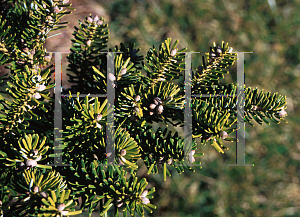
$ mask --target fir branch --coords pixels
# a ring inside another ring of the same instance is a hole
[[[166,175],[171,176],[170,171],[166,168],[166,164],[167,164],[176,168],[179,173],[184,172],[184,168],[189,170],[194,171],[188,164],[190,163],[194,163],[195,159],[193,157],[189,157],[190,153],[196,151],[196,144],[194,140],[192,143],[187,143],[184,138],[179,137],[177,131],[173,136],[170,130],[169,133],[166,128],[164,131],[160,128],[154,133],[151,126],[138,127],[131,125],[125,128],[130,132],[131,136],[137,141],[141,148],[142,158],[144,162],[148,169],[148,175],[152,173],[158,173],[158,165],[161,164],[164,166],[164,180],[166,180]],[[198,164],[201,163],[197,161]]]
[[[219,78],[224,78],[224,74],[229,74],[225,69],[234,64],[237,54],[231,52],[233,48],[229,48],[228,43],[222,42],[222,46],[216,46],[215,41],[212,48],[210,46],[210,52],[206,54],[208,62],[206,63],[203,55],[202,59],[203,65],[198,67],[195,73],[193,71],[192,86],[192,94],[200,94],[204,92],[208,88],[219,83]]]
[[[233,138],[227,138],[227,134],[228,135],[236,130],[231,127],[236,121],[236,117],[231,119],[230,114],[226,109],[225,111],[215,106],[211,102],[207,102],[197,99],[193,99],[192,104],[193,111],[192,120],[193,125],[192,129],[193,133],[193,138],[201,137],[201,144],[205,145],[208,140],[215,148],[219,152],[224,153],[224,150],[229,150],[224,144],[221,139],[229,141],[237,141]]]
[[[154,84],[160,81],[178,79],[180,75],[179,73],[183,70],[182,66],[184,65],[183,60],[185,56],[182,52],[186,50],[187,48],[182,49],[177,52],[176,45],[179,43],[177,39],[171,47],[171,38],[168,38],[165,42],[161,44],[157,52],[155,46],[153,46],[153,49],[150,49],[147,54],[146,59],[147,65],[142,61],[143,67],[147,74],[146,80],[148,84]]]
[[[107,46],[108,36],[109,32],[107,28],[109,24],[104,24],[104,21],[102,17],[100,19],[96,15],[93,19],[90,13],[90,16],[85,18],[84,23],[78,20],[79,28],[75,27],[75,31],[73,33],[75,39],[71,39],[72,41],[72,46],[70,49],[71,53],[67,57],[69,62],[67,71],[71,71],[75,76],[68,73],[66,74],[70,77],[69,82],[75,84],[70,89],[65,91],[64,93],[68,93],[69,91],[73,92],[89,93],[98,88],[100,89],[99,93],[105,93],[106,87],[106,83],[99,79],[94,79],[95,73],[93,67],[100,66],[101,71],[106,71],[107,63],[106,59],[107,53],[99,53],[108,51],[104,50]],[[82,84],[80,90],[75,88],[78,84]]]
[[[251,119],[254,119],[257,123],[262,124],[263,122],[269,125],[270,123],[268,119],[277,124],[287,115],[286,111],[283,109],[286,104],[286,97],[282,96],[277,93],[272,94],[269,92],[259,91],[257,88],[253,89],[250,87],[246,87],[244,92],[245,96],[244,111],[243,115],[239,114],[239,121],[245,122],[252,126]],[[208,94],[212,96],[205,98],[201,98],[203,101],[212,103],[215,106],[231,113],[231,117],[237,117],[237,99],[241,99],[242,91],[237,95],[237,86],[233,84],[227,85],[212,87],[202,94]],[[241,106],[239,103],[239,109]]]
[[[29,125],[29,121],[34,119],[39,120],[42,118],[31,110],[37,107],[41,110],[39,113],[49,112],[44,106],[45,104],[48,105],[49,103],[36,100],[42,97],[51,101],[52,99],[48,97],[51,94],[44,91],[51,88],[55,85],[52,84],[45,87],[45,84],[49,83],[49,79],[48,74],[50,73],[50,69],[42,76],[38,74],[37,75],[35,70],[30,70],[27,65],[24,70],[26,70],[22,76],[15,75],[10,77],[11,82],[7,82],[9,88],[6,89],[8,93],[12,96],[13,100],[12,102],[8,102],[7,100],[3,100],[0,102],[3,106],[1,107],[4,108],[4,102],[9,107],[5,110],[1,110],[5,112],[5,113],[0,120],[4,123],[6,130],[19,129],[26,129]],[[15,132],[19,133],[22,131],[18,130]]]
[[[142,60],[144,59],[142,55],[138,55],[138,53],[140,50],[140,48],[134,48],[135,44],[133,43],[129,43],[129,44],[127,47],[124,43],[120,43],[120,48],[116,45],[114,49],[109,49],[109,51],[114,52],[122,52],[123,55],[122,56],[123,61],[125,61],[129,58],[132,63],[134,63],[134,68],[138,69],[136,70],[141,70],[142,68],[140,65]]]
[[[26,64],[30,68],[37,64],[42,65],[48,62],[44,60],[46,51],[43,51],[43,44],[48,37],[49,31],[67,27],[58,22],[62,17],[71,12],[53,10],[53,8],[58,7],[58,3],[63,3],[63,1],[56,2],[48,1],[36,1],[32,2],[28,0],[24,2],[19,0],[14,2],[6,10],[6,22],[1,25],[3,29],[7,29],[7,31],[0,35],[0,39],[4,41],[5,46],[9,53],[7,62],[11,64],[11,66],[6,67],[10,69],[12,74],[22,71]],[[68,9],[75,10],[69,5],[59,5],[59,7],[63,6],[67,6]],[[19,39],[17,41],[13,38]],[[35,51],[39,51],[36,54]]]
[[[107,52],[108,30],[103,18],[89,16],[75,28],[70,55],[68,56],[69,66],[68,71],[75,72],[75,76],[69,74],[70,82],[76,84],[67,92],[106,93],[107,81],[111,82],[116,90],[115,119],[116,129],[110,128],[106,131],[107,117],[114,109],[107,106],[107,100],[86,97],[82,100],[74,99],[70,96],[61,100],[63,112],[63,141],[62,159],[63,163],[69,163],[70,167],[52,167],[46,164],[53,163],[50,153],[54,149],[53,132],[53,115],[48,112],[53,110],[53,99],[49,97],[49,89],[55,86],[49,83],[50,74],[54,72],[53,65],[48,66],[53,56],[42,47],[45,40],[56,35],[47,36],[49,33],[66,27],[67,22],[59,22],[60,18],[70,13],[67,9],[73,10],[67,0],[49,0],[25,1],[0,1],[0,64],[9,63],[10,75],[7,90],[13,99],[12,103],[0,95],[0,136],[4,145],[0,147],[0,161],[4,166],[0,167],[0,184],[5,187],[0,189],[0,212],[6,216],[78,215],[85,209],[89,209],[89,216],[100,204],[100,215],[104,216],[114,206],[114,216],[119,216],[121,209],[125,217],[128,211],[133,217],[137,213],[141,216],[145,216],[145,210],[151,212],[156,208],[150,201],[154,188],[146,190],[148,183],[145,178],[139,180],[136,176],[137,160],[142,158],[148,170],[148,174],[157,173],[161,165],[164,178],[171,175],[166,165],[175,167],[180,174],[186,169],[194,171],[188,163],[201,164],[194,159],[205,153],[196,153],[197,145],[194,139],[200,137],[202,146],[209,143],[219,152],[223,153],[227,149],[222,140],[237,141],[227,136],[236,130],[233,125],[244,116],[248,124],[252,118],[259,123],[268,122],[267,118],[277,123],[287,115],[285,109],[286,97],[249,88],[245,88],[245,97],[244,114],[237,114],[237,108],[241,108],[243,101],[237,104],[237,100],[241,97],[235,85],[218,85],[219,80],[226,73],[225,69],[236,61],[236,54],[232,54],[228,44],[214,45],[206,55],[207,59],[196,71],[191,73],[192,78],[189,82],[192,86],[192,94],[211,94],[209,98],[192,99],[192,111],[192,138],[190,142],[167,130],[152,131],[151,123],[163,121],[175,125],[184,124],[184,84],[176,85],[168,81],[179,78],[184,67],[185,49],[177,50],[178,39],[172,46],[170,37],[156,50],[155,46],[147,52],[146,62],[139,66],[144,56],[138,56],[134,44],[116,46],[108,51],[123,52],[114,56],[115,66],[114,75],[107,70],[107,54],[99,52]],[[109,144],[105,141],[109,131],[114,136],[115,144],[110,144],[115,150],[114,162],[109,162],[107,158],[114,153],[106,150]],[[78,211],[73,210],[81,198],[82,202]],[[146,70],[147,76],[142,75],[141,69]],[[216,97],[212,95],[223,95],[228,97]],[[3,75],[1,82],[5,80]]]

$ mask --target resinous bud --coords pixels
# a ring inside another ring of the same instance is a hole
[[[177,51],[176,49],[172,49],[171,52],[171,56],[175,56]]]

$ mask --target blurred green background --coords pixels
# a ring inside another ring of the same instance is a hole
[[[254,122],[254,128],[246,124],[246,164],[255,164],[255,167],[231,167],[227,165],[235,163],[235,143],[227,143],[229,150],[224,154],[217,153],[215,149],[209,145],[204,147],[199,145],[197,152],[206,152],[201,158],[203,169],[192,173],[187,171],[180,175],[172,169],[172,175],[165,183],[161,174],[147,176],[144,166],[138,171],[139,177],[146,177],[149,182],[149,187],[156,186],[155,198],[150,201],[158,207],[153,213],[147,216],[163,217],[220,216],[254,217],[263,216],[300,216],[300,187],[299,183],[300,171],[300,117],[299,113],[300,85],[300,0],[241,0],[237,1],[221,0],[197,1],[174,1],[134,0],[110,1],[70,0],[76,11],[62,19],[70,22],[68,29],[64,29],[62,34],[48,40],[45,46],[49,51],[68,51],[70,47],[73,29],[74,25],[78,26],[77,19],[81,20],[90,13],[94,16],[102,16],[109,25],[110,35],[109,46],[113,47],[121,42],[135,42],[144,56],[153,45],[158,46],[168,37],[179,40],[179,48],[187,47],[189,51],[201,51],[201,55],[193,54],[193,70],[198,66],[202,55],[207,52],[214,41],[219,45],[223,40],[233,47],[233,51],[253,51],[253,54],[245,54],[245,85],[255,87],[287,96],[287,123],[260,125]],[[230,67],[230,74],[225,76],[224,83],[236,83],[236,64]],[[69,87],[65,72],[66,64],[63,63],[63,88]]]

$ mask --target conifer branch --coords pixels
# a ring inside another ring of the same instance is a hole
[[[144,217],[146,209],[150,213],[157,207],[150,203],[156,188],[147,189],[148,183],[145,178],[139,179],[136,174],[138,167],[137,161],[141,159],[147,167],[148,174],[162,172],[164,179],[171,175],[169,168],[174,166],[180,174],[185,170],[196,171],[190,166],[202,163],[197,159],[205,153],[195,153],[198,149],[195,138],[201,138],[200,145],[210,143],[220,154],[228,150],[223,141],[237,141],[237,139],[227,137],[235,131],[234,126],[237,121],[244,121],[252,125],[251,118],[260,123],[269,123],[268,119],[278,124],[286,115],[286,96],[245,87],[245,101],[237,102],[242,93],[237,93],[236,85],[219,85],[219,79],[224,77],[227,68],[235,62],[236,54],[231,53],[232,48],[223,42],[221,46],[213,44],[203,61],[203,65],[191,74],[192,94],[200,94],[201,97],[191,99],[192,117],[192,141],[180,137],[178,132],[173,133],[167,129],[152,130],[152,122],[184,126],[186,122],[184,115],[185,105],[184,83],[177,85],[169,81],[179,78],[185,67],[184,62],[186,48],[180,50],[176,48],[178,39],[172,44],[171,38],[166,39],[156,51],[155,45],[149,50],[145,59],[139,54],[140,48],[135,48],[134,44],[116,46],[112,48],[107,48],[109,30],[102,17],[90,15],[76,27],[73,35],[71,52],[68,56],[68,70],[74,74],[68,74],[70,82],[76,84],[63,92],[71,94],[68,98],[61,99],[63,118],[62,137],[54,141],[62,141],[61,161],[71,165],[67,167],[53,166],[54,137],[53,128],[54,116],[51,112],[54,106],[49,90],[55,85],[49,81],[53,71],[52,54],[48,54],[43,45],[46,39],[57,36],[48,34],[66,27],[67,22],[60,22],[61,18],[73,10],[67,0],[49,0],[25,1],[16,0],[12,1],[0,1],[0,65],[8,63],[11,74],[9,78],[1,77],[1,82],[8,80],[6,90],[14,100],[10,101],[0,95],[0,139],[4,142],[0,147],[0,214],[6,216],[62,216],[79,214],[85,209],[89,209],[89,217],[99,204],[101,216],[106,216],[110,209],[114,209],[114,216],[119,216],[122,211],[124,216],[137,214]],[[108,100],[96,97],[72,98],[71,93],[92,93],[107,94],[107,82],[111,83],[115,89],[116,100],[113,108],[107,104]],[[109,72],[107,64],[107,51],[120,52],[114,55],[114,73]],[[106,131],[107,117],[114,112],[114,128],[109,126]],[[110,144],[106,139],[109,134],[113,135],[114,144]],[[237,110],[244,107],[244,114],[237,114]],[[73,209],[76,204],[80,205],[80,210]],[[210,97],[203,98],[201,94],[210,94]],[[107,158],[111,156],[115,158],[111,163]],[[114,151],[107,150],[109,144]],[[142,70],[146,72],[147,76],[142,75]]]

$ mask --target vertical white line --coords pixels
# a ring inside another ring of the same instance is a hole
[[[63,52],[52,52],[55,53],[55,87],[57,87],[58,88],[54,88],[55,99],[54,104],[55,109],[54,110],[54,156],[55,154],[54,161],[54,165],[51,166],[70,166],[70,164],[63,164],[62,161],[62,150],[61,143],[60,139],[62,138],[62,132],[61,134],[62,126],[62,119],[61,98],[61,91],[62,83],[61,85],[62,80],[61,76],[62,70],[61,72],[62,57],[62,53],[65,53]]]
[[[254,53],[252,52],[236,52],[237,54],[237,94],[237,130],[236,135],[238,140],[236,144],[236,164],[230,164],[227,166],[253,166],[253,164],[245,164],[245,130],[244,109],[245,98],[244,87],[245,83],[244,62],[244,53]]]
[[[185,54],[185,100],[184,119],[184,135],[185,141],[184,152],[186,156],[187,154],[188,148],[187,144],[192,144],[192,120],[191,101],[191,82],[192,78],[191,71],[191,53],[193,52],[188,52],[186,53]]]
[[[114,148],[115,141],[114,137],[115,133],[114,128],[114,109],[112,112],[107,114],[107,123],[106,128],[107,142],[106,153],[111,153],[111,155],[107,157],[108,163],[110,164],[114,162],[115,160],[115,146]],[[107,108],[114,108],[115,93],[115,89],[113,86],[113,82],[108,78],[111,76],[108,76],[109,74],[110,73],[115,76],[114,59],[114,52],[108,52],[107,54]]]
[[[192,53],[201,53],[199,52],[184,52],[185,54],[185,99],[184,118],[184,140],[184,153],[186,158],[188,154],[189,145],[192,145],[192,118],[191,99],[191,86],[192,76],[191,71],[192,73],[191,66],[191,57]],[[194,166],[201,166],[201,164],[191,164],[190,162],[187,164]],[[175,166],[184,166],[181,164],[175,164]]]

